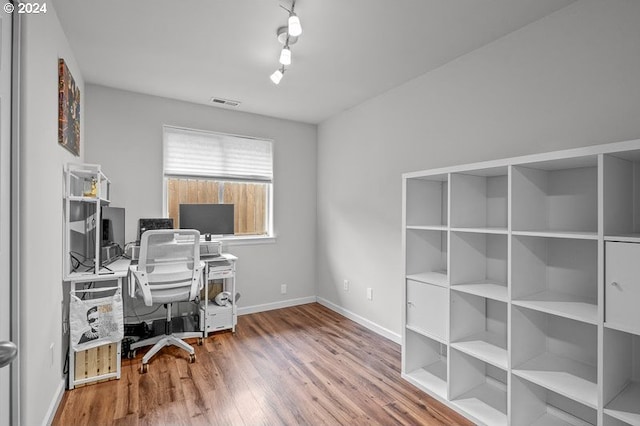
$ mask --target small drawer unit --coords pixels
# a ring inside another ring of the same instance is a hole
[[[234,327],[234,317],[232,307],[231,305],[225,306],[220,306],[214,303],[209,303],[206,311],[203,305],[200,310],[200,328],[207,333],[214,332],[219,330],[230,329]]]
[[[225,279],[234,276],[235,270],[233,262],[222,260],[224,261],[211,262],[208,267],[207,274],[207,280],[220,279]]]
[[[640,335],[640,309],[638,309],[638,301],[640,301],[640,243],[614,242],[606,242],[605,253],[605,324],[611,327],[635,333]]]
[[[205,337],[210,333],[217,331],[230,329],[233,333],[237,324],[237,303],[239,295],[236,291],[235,281],[237,257],[227,253],[220,254],[222,255],[203,259],[207,264],[205,272],[205,280],[206,284],[203,289],[204,296],[201,296],[200,313],[200,328]],[[217,296],[222,296],[222,301],[216,302]]]

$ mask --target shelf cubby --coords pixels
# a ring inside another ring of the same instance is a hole
[[[508,424],[507,411],[507,375],[505,370],[495,367],[467,354],[452,348],[450,356],[450,372],[451,376],[450,383],[451,400],[462,410],[470,416],[477,422],[484,425],[499,426]]]
[[[604,416],[604,420],[603,425],[606,426],[635,426],[631,424],[615,418],[605,414]]]
[[[507,236],[481,233],[451,232],[451,286],[456,290],[505,302],[508,300],[507,280],[508,248]]]
[[[598,399],[597,394],[597,326],[513,305],[511,319],[511,361],[514,374],[531,382],[597,410]]]
[[[512,238],[512,300],[513,304],[593,324],[598,323],[597,304],[597,265],[598,253],[596,241],[573,239],[519,236]]]
[[[427,389],[445,400],[447,397],[447,345],[408,329],[405,332],[406,345],[404,349],[404,376],[415,385]]]
[[[443,286],[448,286],[449,281],[447,271],[447,253],[448,239],[446,231],[440,231],[416,229],[407,229],[406,234],[406,265],[407,279]]]
[[[511,424],[522,426],[562,426],[597,425],[597,410],[577,402],[514,375],[511,382],[512,394],[512,418]]]
[[[603,393],[605,414],[626,424],[637,426],[640,425],[640,336],[612,329],[604,328],[604,380]]]
[[[604,231],[605,239],[612,241],[619,241],[640,242],[640,150],[603,155],[604,188],[603,192],[604,204]]]
[[[420,228],[433,229],[446,228],[448,221],[448,174],[442,175],[407,179],[406,186],[406,224],[408,228]]]
[[[597,203],[598,199],[597,186],[597,156],[590,156],[528,164],[524,166],[513,166],[512,171],[512,230],[532,233],[553,234],[597,239]]]
[[[470,294],[453,291],[450,298],[451,325],[450,338],[452,347],[489,364],[506,370],[508,366],[507,339],[507,303],[497,301]]]
[[[476,230],[485,230],[489,232],[507,232],[508,190],[508,167],[502,167],[464,172],[451,174],[451,228],[470,228]]]
[[[448,320],[447,322],[448,291],[446,288],[436,285],[411,280],[407,280],[407,291],[406,298],[407,302],[406,311],[406,327],[414,331],[439,341],[443,343],[447,343],[447,334]]]

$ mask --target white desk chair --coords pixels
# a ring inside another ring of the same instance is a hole
[[[202,275],[204,262],[200,261],[199,251],[200,233],[196,230],[157,230],[147,231],[142,235],[138,265],[131,266],[131,271],[135,279],[130,281],[130,295],[143,300],[146,306],[151,306],[155,304],[164,304],[167,311],[165,334],[136,342],[131,348],[135,348],[155,344],[144,356],[142,360],[141,372],[145,373],[148,369],[148,361],[165,346],[175,345],[187,351],[190,355],[190,362],[195,362],[195,353],[194,348],[181,339],[179,333],[173,333],[171,313],[171,306],[172,302],[194,301],[199,295],[202,284]]]

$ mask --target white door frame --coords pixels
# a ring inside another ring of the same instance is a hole
[[[19,347],[19,357],[0,371],[1,378],[0,423],[11,425],[20,425],[20,373],[19,306],[19,224],[18,220],[19,216],[19,135],[20,45],[20,17],[17,13],[11,14],[6,5],[13,5],[14,1],[7,2],[1,11],[0,22],[1,39],[0,62],[1,73],[0,86],[0,130],[0,275],[0,288],[2,300],[0,300],[2,327],[0,331],[0,340],[10,340]]]
[[[12,26],[12,111],[11,164],[11,287],[11,338],[21,351],[20,326],[20,237],[21,218],[20,211],[20,139],[20,118],[21,104],[20,99],[21,77],[21,15],[14,12]],[[20,353],[12,365],[11,374],[11,425],[21,425],[21,388],[20,384],[21,356]]]

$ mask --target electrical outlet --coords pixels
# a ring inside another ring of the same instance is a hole
[[[348,292],[349,291],[349,287],[350,283],[348,279],[347,281],[346,278],[343,283],[343,288],[345,292]]]
[[[52,342],[50,344],[50,366],[53,367],[54,363],[54,352],[55,344],[56,343]]]
[[[283,295],[287,293],[287,286],[286,284],[282,284],[281,287],[281,294],[283,294]]]
[[[368,300],[372,300],[373,299],[373,295],[372,288],[367,288],[367,298]]]

